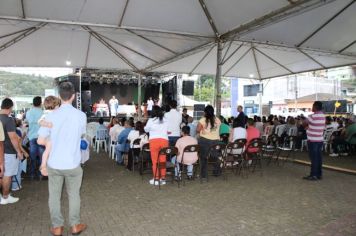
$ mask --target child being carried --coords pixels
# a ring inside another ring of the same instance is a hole
[[[50,122],[46,121],[46,116],[50,113],[59,108],[60,104],[60,99],[54,96],[47,96],[44,101],[45,112],[39,120],[38,122],[41,127],[53,128],[51,127],[54,125]],[[49,138],[46,138],[45,150],[42,157],[42,163],[41,161],[40,171],[43,176],[48,176],[47,167],[47,163],[51,149],[51,142]]]

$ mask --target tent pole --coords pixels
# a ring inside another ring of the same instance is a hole
[[[215,100],[216,116],[220,116],[221,114],[221,84],[222,58],[222,53],[223,47],[222,42],[220,39],[217,44],[217,66],[215,84]]]
[[[263,96],[262,92],[260,92],[258,93],[259,105],[259,115],[262,119],[263,113],[262,108],[263,110],[262,100],[262,96]],[[261,81],[260,86],[263,86],[262,82]]]
[[[79,73],[79,87],[78,91],[79,91],[77,95],[77,109],[82,110],[82,100],[81,96],[82,88],[81,90],[82,76],[82,68],[80,68]]]
[[[262,111],[263,105],[262,105],[263,87],[262,79],[259,65],[257,60],[255,48],[253,44],[251,44],[252,51],[255,64],[258,75],[259,87],[258,99],[259,101],[259,115],[261,118],[263,113]]]
[[[141,74],[139,74],[138,79],[138,100],[137,98],[138,108],[137,110],[138,114],[138,120],[141,121],[142,117],[141,102],[141,90],[142,78]]]

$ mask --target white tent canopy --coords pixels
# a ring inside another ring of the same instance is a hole
[[[306,71],[356,64],[356,5],[354,0],[189,0],[34,0],[1,0],[0,5],[0,66],[53,67],[66,66],[66,61],[70,61],[73,67],[125,70],[140,72],[170,72],[204,74],[215,74],[217,70],[218,44],[222,50],[219,62],[222,76],[252,77],[263,79]]]

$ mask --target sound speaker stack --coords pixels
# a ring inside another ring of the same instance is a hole
[[[204,116],[204,112],[205,106],[204,104],[195,104],[194,107],[193,116],[194,120],[198,120],[202,117]]]
[[[188,96],[193,96],[194,94],[194,81],[183,81],[182,90],[182,94]]]
[[[90,106],[92,106],[91,91],[89,90],[85,90],[81,92],[83,93],[81,95],[82,103],[82,111],[88,115],[90,115],[92,111],[92,107]]]

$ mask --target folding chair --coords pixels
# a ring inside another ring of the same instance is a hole
[[[193,179],[195,178],[197,171],[198,173],[198,168],[194,168],[195,167],[199,166],[199,153],[200,149],[199,145],[195,144],[197,145],[189,145],[185,147],[182,154],[182,159],[180,164],[176,158],[175,167],[175,168],[179,167],[177,182],[178,182],[178,188],[180,187],[180,183],[182,180],[184,186],[185,184],[185,174],[188,175],[188,166],[184,164],[184,158],[186,154],[191,153],[189,154],[195,153],[198,155],[198,159],[196,163],[194,165],[193,163]]]
[[[229,134],[227,133],[223,133],[225,134],[221,134],[220,137],[220,141],[226,144],[228,144],[229,140]]]
[[[268,137],[271,135],[272,135],[273,129],[273,125],[269,125],[265,127],[264,132],[261,137],[263,141],[267,141]]]
[[[285,133],[286,129],[286,124],[284,124],[276,126],[275,130],[275,134],[279,136],[280,137]]]
[[[284,141],[284,142],[282,146],[277,148],[278,149],[277,153],[276,162],[279,166],[279,161],[282,153],[284,153],[287,155],[281,156],[285,159],[284,160],[283,164],[284,163],[288,160],[289,160],[290,155],[294,149],[295,141],[295,137],[293,136],[287,136]]]
[[[135,163],[138,163],[138,157],[140,152],[140,148],[135,148],[135,146],[139,146],[141,141],[141,140],[142,139],[138,138],[133,141],[133,148],[131,148],[131,156],[132,160],[129,160],[129,165],[132,164],[132,172],[134,172]],[[130,163],[131,162],[133,163]]]
[[[166,169],[166,178],[168,173],[169,174],[170,174],[172,178],[171,182],[174,183],[175,171],[174,167],[176,166],[170,161],[172,158],[172,157],[177,155],[178,153],[178,149],[175,147],[170,146],[170,147],[161,148],[159,152],[158,156],[164,155],[166,158],[164,162],[160,161],[159,158],[158,158],[156,166],[156,173],[154,173],[154,186],[157,180],[158,182],[159,188],[160,190],[161,184],[161,180],[160,182],[161,176],[161,169]],[[166,180],[167,182],[167,177]]]
[[[226,144],[225,144],[221,142],[218,143],[213,145],[209,148],[209,152],[207,157],[204,157],[200,156],[200,169],[202,169],[202,165],[205,165],[206,162],[206,168],[205,168],[207,183],[209,180],[209,172],[212,172],[214,176],[217,176],[221,174],[221,165],[223,160],[223,156],[225,155],[226,148]],[[209,169],[209,165],[213,165],[213,169]],[[202,182],[202,178],[200,178],[201,184]]]
[[[262,174],[262,148],[264,143],[263,143],[262,139],[258,138],[254,139],[253,138],[247,146],[245,154],[245,162],[247,165],[250,159],[251,161],[251,167],[253,167],[252,171],[253,173],[256,169],[257,164],[259,165],[261,172],[261,176]],[[249,168],[250,166],[248,165],[247,167]]]
[[[139,172],[141,176],[143,182],[143,178],[145,174],[152,174],[151,169],[151,165],[150,150],[149,143],[147,143],[142,146],[142,147],[139,158]]]
[[[274,157],[277,151],[278,144],[280,143],[280,138],[278,135],[274,134],[268,137],[266,142],[262,147],[262,154],[263,158],[267,159],[267,164],[268,166]]]
[[[235,171],[235,175],[237,175],[238,169],[242,170],[238,167],[244,164],[244,157],[245,147],[247,140],[245,139],[238,139],[233,142],[227,144],[226,148],[226,152],[224,156],[223,165],[222,171],[225,178],[227,180],[226,170],[231,169],[232,173],[233,172]],[[234,170],[235,168],[236,166],[236,171]]]

